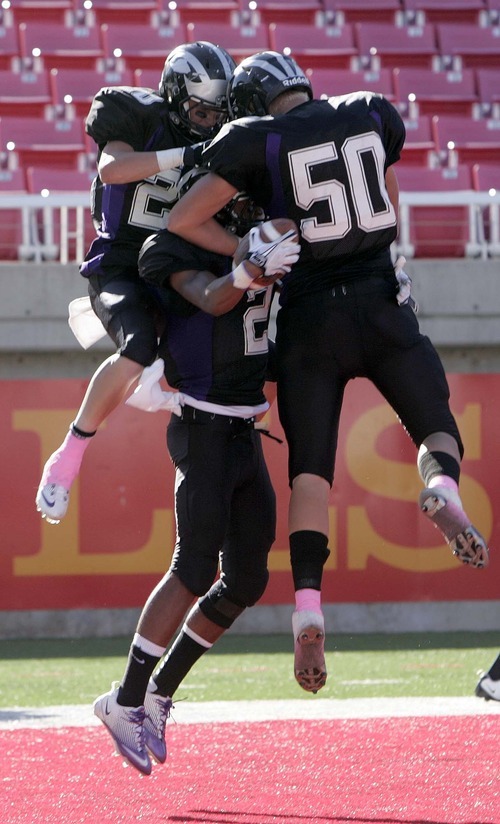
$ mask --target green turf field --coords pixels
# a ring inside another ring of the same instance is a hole
[[[322,698],[345,698],[411,696],[461,696],[473,694],[479,671],[487,669],[499,652],[500,636],[495,632],[479,633],[451,633],[355,635],[328,636],[327,661],[329,680],[320,694]],[[123,675],[130,638],[102,639],[0,641],[0,707],[89,703]],[[258,699],[314,699],[296,685],[292,674],[293,660],[291,637],[287,635],[261,636],[243,636],[232,634],[223,638],[197,664],[176,694],[176,700],[186,698],[192,701]]]

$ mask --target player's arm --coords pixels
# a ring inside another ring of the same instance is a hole
[[[179,147],[157,151],[136,152],[130,145],[122,141],[114,140],[108,142],[101,153],[98,164],[98,171],[103,184],[123,184],[142,180],[159,173],[181,166],[185,162],[195,166],[198,148],[206,144],[198,144],[186,147]]]
[[[217,175],[210,173],[201,178],[174,206],[169,215],[169,230],[196,245],[211,251],[232,257],[238,245],[238,239],[235,235],[228,232],[217,222],[213,218],[237,193],[236,189],[222,178]]]
[[[234,271],[223,277],[215,277],[211,272],[187,270],[175,273],[170,276],[170,284],[180,295],[206,313],[216,316],[222,315],[236,306],[246,290],[244,279],[239,286],[235,284]],[[243,266],[248,276],[247,288],[268,288],[279,276],[278,272],[274,277],[263,277],[263,269],[248,261],[238,265]]]
[[[393,166],[389,166],[386,172],[385,178],[385,182],[388,195],[395,212],[396,216],[399,214],[399,186],[396,173]]]

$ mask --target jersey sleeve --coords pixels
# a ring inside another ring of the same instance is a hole
[[[114,140],[120,140],[129,144],[137,151],[143,150],[146,140],[147,127],[149,122],[149,113],[163,104],[163,98],[148,89],[123,87],[104,87],[95,95],[85,124],[87,133],[92,137],[101,150],[107,142]]]
[[[380,119],[382,131],[382,137],[386,154],[386,167],[390,166],[398,161],[403,147],[406,134],[404,123],[398,111],[385,97],[379,96],[374,96],[370,103],[370,110],[376,113]]]
[[[257,146],[260,142],[256,133],[251,129],[245,127],[259,118],[251,117],[233,121],[225,125],[203,153],[203,163],[214,173],[220,176],[239,191],[246,191],[248,180],[254,178],[256,173],[256,160],[260,155]]]

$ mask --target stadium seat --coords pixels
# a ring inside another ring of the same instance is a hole
[[[476,69],[476,79],[481,116],[494,116],[497,120],[500,116],[500,66],[496,68],[480,68]]]
[[[414,165],[421,168],[429,165],[433,156],[436,152],[436,146],[432,132],[432,125],[430,116],[425,115],[421,115],[417,118],[410,118],[404,119],[406,131],[406,137],[401,157],[401,161],[405,166]]]
[[[402,0],[402,7],[405,12],[413,13],[420,12],[424,14],[424,19],[428,22],[434,23],[439,22],[453,22],[478,23],[480,12],[486,10],[485,0]]]
[[[494,161],[498,162],[500,157],[500,121],[485,118],[477,120],[449,115],[434,115],[432,119],[432,127],[434,140],[441,159],[445,160],[448,153],[449,144],[453,143],[458,156],[458,163],[467,164],[471,166],[475,163]]]
[[[421,114],[433,114],[446,113],[471,115],[473,111],[473,106],[479,99],[476,91],[475,76],[473,69],[464,69],[460,71],[442,71],[436,72],[431,69],[402,67],[394,69],[394,84],[396,99],[400,111],[406,112],[409,94],[413,94]]]
[[[340,26],[333,25],[322,27],[310,24],[304,25],[293,23],[271,23],[269,27],[271,49],[276,51],[289,53],[299,64],[313,68],[325,67],[330,68],[350,68],[352,59],[357,56],[357,50],[355,45],[352,25],[348,24]]]
[[[19,55],[19,50],[18,28],[19,27],[1,24],[0,27],[0,69],[10,69],[12,65],[12,61]]]
[[[355,31],[355,40],[360,58],[368,65],[373,64],[373,58],[377,57],[382,67],[408,66],[413,67],[432,67],[433,58],[438,54],[434,27],[431,23],[420,26],[398,26],[391,24],[364,22],[354,23]]]
[[[341,14],[346,22],[355,22],[369,19],[374,22],[386,22],[393,23],[397,12],[401,9],[401,4],[400,0],[377,0],[377,3],[372,0],[323,0],[323,7],[328,17],[331,14],[336,15]]]
[[[133,72],[128,69],[115,69],[109,70],[64,68],[62,69],[51,69],[50,75],[53,103],[60,107],[71,105],[74,109],[75,115],[84,118],[88,113],[93,98],[100,88],[107,86],[135,86]]]
[[[161,72],[159,72],[155,69],[136,69],[133,74],[133,85],[137,87],[158,90],[161,76]]]
[[[389,69],[382,69],[378,71],[357,71],[346,69],[338,69],[334,70],[321,68],[307,69],[306,72],[312,84],[315,98],[347,94],[356,91],[372,91],[382,94],[389,100],[394,101],[392,73]]]
[[[260,23],[256,25],[233,25],[229,23],[220,23],[209,21],[201,21],[197,22],[188,22],[187,27],[187,42],[194,42],[200,40],[216,43],[226,49],[236,62],[251,54],[271,48],[270,47],[269,28],[267,24]]]
[[[449,205],[410,206],[408,219],[409,239],[415,257],[437,258],[450,257],[463,257],[467,255],[470,237],[469,228],[469,208],[464,205],[455,205],[451,196]],[[459,166],[453,169],[445,168],[421,168],[399,164],[395,167],[399,184],[400,192],[422,192],[426,193],[449,192],[452,196],[454,192],[472,190],[471,170],[466,166]],[[410,250],[401,247],[402,254]],[[401,224],[405,221],[403,209]]]
[[[239,15],[242,7],[246,7],[249,4],[243,2],[240,4],[239,0],[176,0],[177,11],[180,15],[181,22],[185,25],[189,22],[218,22],[227,23],[234,22],[235,16]]]
[[[151,20],[152,14],[160,10],[162,6],[161,0],[92,0],[92,7],[98,24],[110,22],[123,22],[145,24],[150,24]]]
[[[89,144],[85,134],[83,120],[79,118],[71,121],[62,119],[48,120],[43,118],[27,117],[22,118],[8,116],[0,118],[0,153],[10,148],[16,151],[20,160],[20,165],[26,168],[31,165],[37,166],[50,164],[54,167],[77,168],[80,155],[88,153]]]
[[[30,256],[22,253],[23,242],[27,242],[29,235],[29,226],[20,219],[21,215],[19,209],[0,209],[0,260],[16,260]],[[27,194],[27,186],[23,169],[19,168],[13,169],[0,168],[0,189],[2,193],[17,194]],[[23,227],[26,235],[23,238]]]
[[[0,69],[0,116],[43,116],[46,108],[54,102],[52,95],[48,72],[45,69],[41,72],[25,71],[14,72],[9,69]]]
[[[187,41],[187,34],[182,26],[175,28],[169,27],[157,29],[148,24],[128,23],[108,23],[101,26],[103,48],[105,57],[109,59],[121,56],[126,68],[133,70],[137,68],[156,68],[160,73],[168,53],[181,43]]]
[[[324,7],[324,3],[320,0],[258,0],[257,5],[257,12],[263,23],[280,22],[291,22],[309,24],[313,24],[317,22],[318,16]],[[241,7],[244,11],[248,8],[248,0],[242,0]]]
[[[21,22],[32,21],[38,22],[43,21],[62,24],[66,16],[71,13],[74,7],[74,0],[10,0],[11,7],[17,24]]]
[[[498,67],[500,60],[500,27],[493,26],[485,27],[460,23],[443,23],[436,25],[436,35],[439,52],[442,60],[449,63],[454,60],[456,65],[461,63],[464,67],[485,67],[489,65]]]
[[[25,62],[30,60],[34,54],[34,50],[39,50],[41,59],[45,68],[55,68],[71,67],[92,68],[98,58],[104,57],[99,29],[95,27],[59,25],[44,21],[40,22],[31,22],[19,24],[19,35],[20,55]]]
[[[474,190],[481,192],[500,192],[500,164],[496,163],[482,163],[480,164],[474,164],[472,168],[472,179]],[[483,220],[485,239],[490,256],[500,256],[500,208],[499,204],[492,204],[483,208]]]

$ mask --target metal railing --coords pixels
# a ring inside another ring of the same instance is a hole
[[[89,195],[86,191],[73,193],[27,194],[4,193],[0,195],[0,260],[73,262],[80,263],[92,238],[85,235],[89,220]],[[447,242],[450,227],[463,238],[463,257],[487,258],[500,256],[500,191],[480,192],[467,190],[446,192],[400,192],[400,230],[394,251],[410,259],[419,253],[415,240],[415,233],[419,226],[418,212],[424,213],[421,207],[462,207],[465,215],[453,217],[448,225],[445,218],[440,225],[443,235],[443,242]],[[15,231],[17,239],[12,240],[12,235]]]

